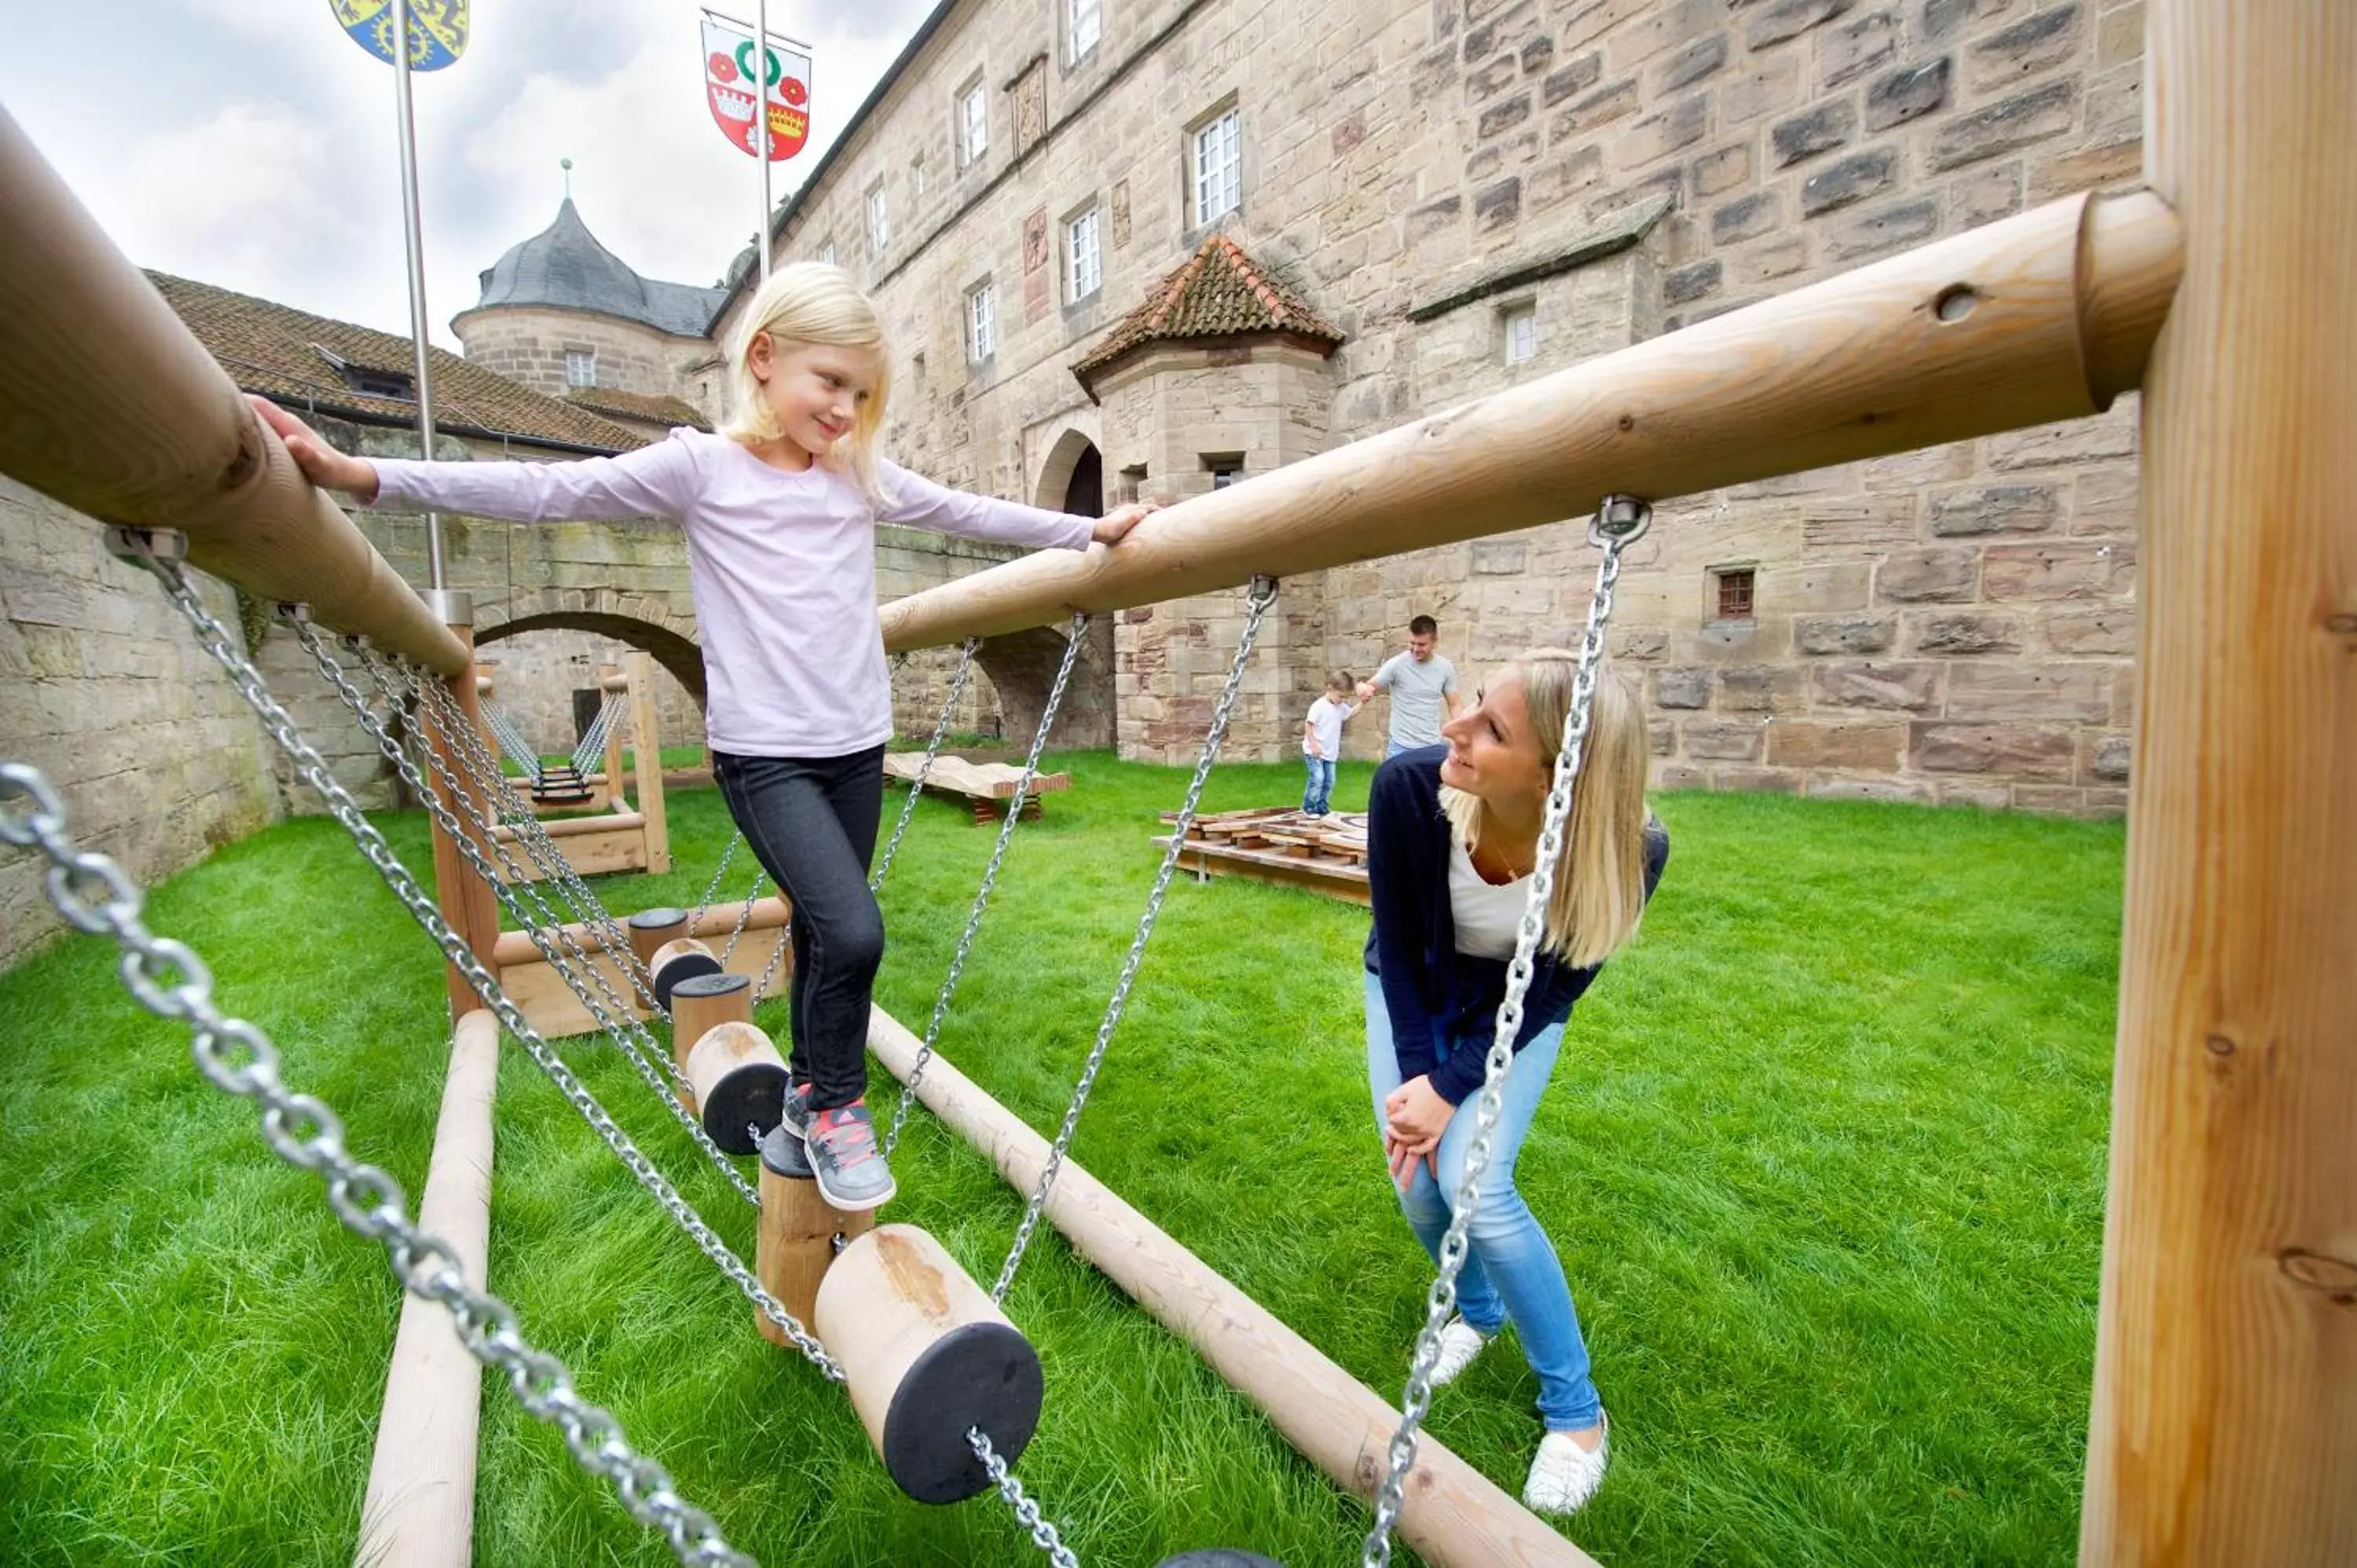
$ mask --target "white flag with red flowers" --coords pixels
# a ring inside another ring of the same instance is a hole
[[[808,140],[812,61],[805,48],[772,33],[758,60],[752,30],[733,19],[705,12],[702,26],[707,100],[715,123],[727,138],[746,155],[759,156],[754,116],[757,99],[766,100],[771,163],[790,158],[802,149]]]

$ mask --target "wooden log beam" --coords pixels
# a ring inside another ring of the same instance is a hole
[[[468,653],[335,504],[303,478],[230,379],[137,268],[119,252],[5,111],[0,111],[0,470],[102,521],[182,530],[188,537],[190,563],[265,601],[306,602],[319,625],[367,637],[383,650],[411,658],[447,677],[468,672]]]
[[[665,875],[673,868],[664,801],[664,781],[661,761],[657,700],[652,657],[634,648],[624,654],[630,713],[638,811],[643,819],[644,865],[649,875]]]
[[[467,1350],[445,1309],[407,1295],[403,1302],[362,1512],[357,1562],[370,1568],[466,1568],[470,1560],[482,1368]],[[419,1229],[452,1246],[468,1285],[481,1291],[486,1283],[499,1025],[491,1012],[478,1009],[457,1022],[428,1173],[417,1212]]]
[[[1284,577],[1579,516],[1611,491],[1659,499],[2100,412],[2136,383],[2177,279],[2179,226],[2166,203],[2147,191],[2115,197],[2076,196],[1653,339],[1178,504],[1146,520],[1119,548],[1038,553],[894,602],[882,614],[887,650],[901,652],[1234,586],[1261,573]]]
[[[1045,1215],[1081,1254],[1202,1356],[1217,1373],[1262,1409],[1293,1445],[1343,1488],[1370,1500],[1385,1472],[1398,1412],[1067,1158]],[[1591,1559],[1427,1434],[1420,1438],[1398,1534],[1435,1568],[1517,1568],[1535,1564],[1596,1568]],[[935,1054],[918,1090],[920,1101],[988,1158],[1009,1184],[1026,1194],[1035,1187],[1049,1151],[1048,1142]],[[868,1046],[888,1069],[905,1083],[921,1043],[882,1009],[872,1009]]]
[[[2145,383],[2139,593],[2141,632],[2104,1259],[2080,1561],[2089,1568],[2357,1563],[2357,7],[2345,0],[2152,0],[2147,6],[2147,177],[2185,220],[2183,280]]]

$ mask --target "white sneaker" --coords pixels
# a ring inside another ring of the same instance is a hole
[[[1539,1513],[1568,1514],[1578,1510],[1593,1497],[1603,1478],[1609,1459],[1609,1423],[1606,1426],[1593,1453],[1584,1449],[1566,1434],[1549,1433],[1543,1438],[1530,1471],[1523,1498],[1527,1507]]]
[[[1460,1316],[1452,1316],[1440,1332],[1437,1356],[1430,1381],[1432,1387],[1439,1387],[1451,1382],[1466,1369],[1488,1343],[1488,1337],[1474,1328]]]

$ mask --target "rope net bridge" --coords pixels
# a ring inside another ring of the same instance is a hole
[[[698,910],[612,914],[505,778],[481,719],[464,596],[412,593],[257,424],[222,375],[4,117],[0,138],[0,468],[113,527],[113,547],[145,564],[275,741],[446,958],[459,1054],[506,1029],[779,1341],[845,1392],[895,1482],[926,1501],[995,1493],[1051,1561],[1076,1559],[1012,1474],[1043,1407],[1038,1358],[1005,1310],[1043,1220],[1256,1402],[1302,1454],[1373,1507],[1361,1561],[1388,1563],[1395,1536],[1435,1564],[1586,1563],[1582,1552],[1419,1431],[1485,1160],[1470,1160],[1399,1400],[1368,1391],[1074,1165],[1068,1150],[1114,1036],[1262,619],[1283,577],[1594,512],[1598,575],[1538,863],[1475,1115],[1493,1126],[1625,547],[1658,499],[2092,413],[2141,387],[2146,525],[2151,535],[2104,1300],[2081,1560],[2086,1563],[2322,1561],[2357,1535],[2357,1391],[2330,1371],[2355,1353],[2344,1241],[2357,1230],[2341,1111],[2357,1100],[2354,843],[2329,808],[2351,776],[2347,585],[2338,508],[2357,479],[2357,306],[2335,281],[2345,247],[2316,215],[2357,213],[2357,20],[2335,0],[2296,0],[2255,13],[2208,0],[2151,0],[2149,190],[2064,199],[1189,500],[1085,558],[1028,557],[887,607],[888,650],[965,644],[933,756],[980,637],[1246,586],[1245,628],[1163,859],[1054,1139],[1029,1130],[942,1059],[936,1044],[1019,818],[1009,809],[922,1036],[877,1013],[870,1047],[906,1087],[885,1137],[896,1145],[919,1102],[985,1153],[1028,1200],[988,1291],[921,1230],[830,1212],[776,1129],[784,1064],[749,1018],[755,978],[729,968],[756,903],[714,911],[726,855]],[[412,1305],[438,1313],[685,1563],[748,1562],[479,1284],[479,1254],[411,1219],[398,1185],[352,1156],[332,1110],[284,1084],[267,1036],[218,1008],[200,957],[145,926],[137,889],[76,840],[66,806],[37,773],[11,760],[0,773],[0,836],[48,860],[49,897],[70,921],[122,947],[122,981],[142,1005],[185,1025],[207,1079],[257,1104],[270,1147],[323,1179],[339,1221],[383,1246]],[[436,894],[392,853],[188,584],[195,566],[280,605],[315,668],[431,811]],[[503,982],[527,961],[557,981],[759,1223],[750,1266],[571,1073]],[[2271,1073],[2190,1148],[2172,1133],[2219,1078],[2181,1039],[2270,1040]],[[2204,1369],[2231,1365],[2252,1397],[2196,1409]],[[1071,666],[1069,653],[1024,768],[1032,779]],[[891,866],[927,761],[876,870]],[[669,1012],[670,1050],[646,1026]]]

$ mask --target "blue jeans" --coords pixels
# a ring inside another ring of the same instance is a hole
[[[1549,1431],[1580,1431],[1598,1424],[1602,1412],[1567,1281],[1554,1248],[1513,1185],[1514,1163],[1558,1056],[1563,1030],[1560,1024],[1541,1032],[1516,1056],[1504,1083],[1502,1110],[1469,1236],[1469,1251],[1458,1280],[1458,1309],[1469,1325],[1491,1336],[1511,1319],[1540,1386],[1539,1411]],[[1469,1096],[1445,1129],[1438,1149],[1439,1180],[1420,1161],[1408,1191],[1396,1195],[1411,1229],[1437,1264],[1474,1130],[1476,1101]],[[1365,980],[1369,1079],[1380,1136],[1385,1098],[1402,1083],[1379,977],[1367,973]],[[1458,1048],[1486,1050],[1486,1036]]]
[[[1336,773],[1335,759],[1304,755],[1307,779],[1301,810],[1308,814],[1323,815],[1329,811]]]

